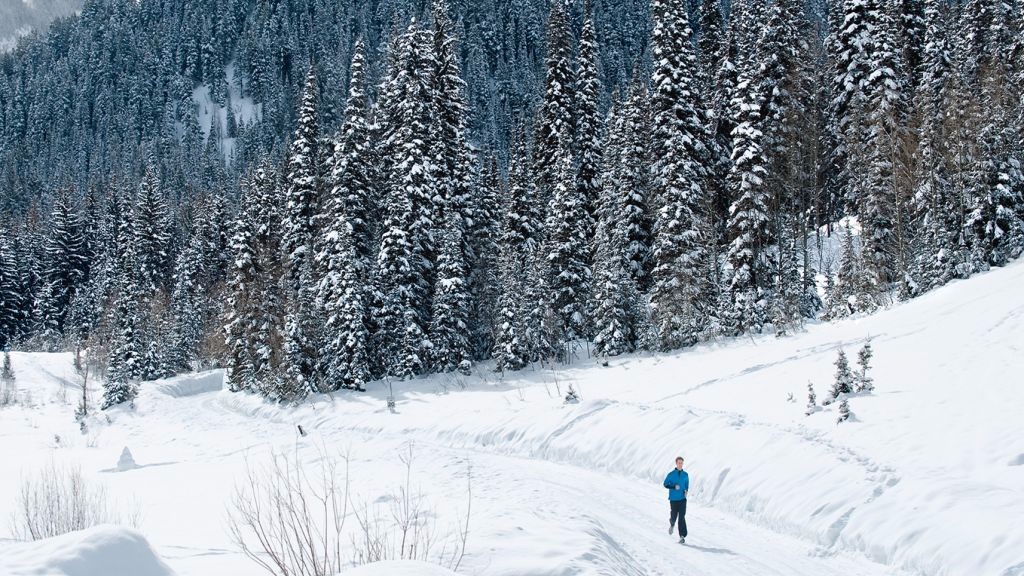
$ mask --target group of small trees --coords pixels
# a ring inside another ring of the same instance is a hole
[[[833,384],[826,397],[822,402],[822,406],[828,406],[839,400],[839,412],[838,423],[848,420],[852,414],[849,406],[848,397],[852,394],[870,393],[874,391],[873,378],[868,374],[873,353],[870,340],[858,352],[856,371],[851,368],[844,350],[840,348],[835,363],[836,371]],[[820,410],[814,389],[813,384],[808,382],[808,402],[805,414],[810,415]]]

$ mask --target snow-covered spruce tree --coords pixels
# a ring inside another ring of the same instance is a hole
[[[340,234],[334,234],[342,222],[350,229],[357,260],[356,266],[361,278],[367,279],[373,269],[375,230],[373,215],[377,210],[375,196],[378,160],[372,139],[373,130],[368,103],[364,41],[360,38],[355,45],[350,68],[349,90],[345,110],[345,120],[330,158],[329,193],[322,203],[325,222],[317,257],[322,272],[330,276],[329,259],[334,250],[330,239],[337,239]],[[320,292],[321,300],[331,299],[333,295]]]
[[[766,303],[762,300],[761,291],[767,266],[762,251],[768,239],[769,217],[767,179],[768,150],[764,148],[765,135],[760,131],[764,120],[761,116],[767,94],[762,93],[766,85],[760,76],[761,64],[756,58],[748,58],[739,73],[736,95],[731,107],[734,128],[732,134],[732,167],[728,180],[731,195],[736,199],[731,206],[726,235],[731,238],[727,258],[732,269],[729,290],[732,296],[734,312],[742,332],[759,332],[766,321]]]
[[[527,315],[526,300],[529,255],[535,252],[541,228],[533,179],[527,170],[528,154],[521,136],[510,161],[509,176],[509,197],[499,244],[499,283],[498,318],[492,357],[496,362],[496,371],[518,370],[526,366],[531,360],[532,351],[527,336],[531,318]]]
[[[21,312],[19,272],[8,234],[7,222],[0,222],[0,266],[0,349],[6,350],[11,347],[18,333]]]
[[[834,364],[836,368],[835,380],[827,398],[823,403],[827,406],[842,395],[849,394],[854,391],[854,376],[850,369],[847,358],[844,351],[840,349],[836,360]]]
[[[317,99],[318,85],[315,70],[311,63],[308,71],[298,117],[298,122],[288,154],[287,195],[283,231],[283,247],[288,267],[289,288],[285,324],[288,390],[282,391],[282,400],[300,399],[311,391],[319,391],[322,383],[316,368],[319,346],[317,331],[318,312],[314,295],[317,276],[313,250],[317,231],[317,216],[322,200],[321,161],[319,120],[317,112]]]
[[[385,145],[392,155],[388,169],[387,183],[388,189],[377,269],[377,292],[374,297],[374,315],[377,325],[375,351],[383,365],[381,369],[386,373],[401,378],[410,378],[425,371],[427,364],[426,354],[429,343],[426,336],[430,313],[430,294],[433,287],[435,257],[432,233],[437,208],[435,202],[437,187],[434,178],[431,126],[432,100],[431,75],[435,67],[431,34],[413,22],[397,45],[401,53],[394,58],[395,70],[390,74],[394,87],[384,110],[389,116],[389,142]]]
[[[837,289],[840,296],[839,300],[833,302],[833,306],[843,305],[843,310],[836,309],[833,318],[845,316],[856,312],[869,313],[877,309],[876,292],[876,284],[870,276],[864,272],[865,267],[861,250],[855,245],[853,232],[850,222],[846,221],[843,227],[843,233],[840,256],[840,265],[837,274]]]
[[[343,388],[361,389],[368,378],[366,311],[366,286],[373,268],[373,223],[370,216],[374,211],[375,167],[367,105],[364,44],[359,39],[353,54],[345,121],[331,157],[330,191],[322,201],[322,229],[317,240],[317,268],[322,274],[316,287],[318,307],[324,316],[323,345],[319,369],[324,379],[323,388],[328,391]]]
[[[3,352],[3,358],[2,367],[0,367],[0,382],[9,390],[15,381],[15,375],[12,368],[9,351],[5,350]]]
[[[620,149],[616,167],[611,168],[617,173],[621,208],[621,215],[625,245],[624,264],[640,290],[645,292],[649,286],[652,266],[652,246],[653,242],[650,182],[650,166],[651,162],[649,136],[651,132],[649,97],[646,79],[637,75],[631,84],[628,96],[621,110],[623,121]]]
[[[171,296],[171,312],[173,329],[168,348],[167,359],[173,372],[189,370],[192,362],[198,360],[199,347],[204,335],[204,324],[206,315],[204,296],[209,287],[206,276],[206,263],[203,257],[204,241],[201,229],[195,229],[189,239],[185,247],[179,254],[175,265],[174,284]]]
[[[870,367],[870,362],[873,355],[873,351],[869,340],[861,349],[858,354],[858,371],[856,375],[855,391],[860,392],[872,392],[874,389],[873,379],[868,374]]]
[[[705,0],[701,2],[699,23],[700,33],[698,44],[700,51],[700,61],[706,80],[706,90],[713,90],[715,86],[715,80],[725,55],[724,51],[727,43],[725,25],[722,15],[720,2],[716,0]]]
[[[850,207],[856,207],[859,201],[859,188],[849,180],[861,167],[849,165],[850,146],[858,140],[864,105],[859,103],[865,82],[871,71],[871,63],[866,51],[870,45],[872,26],[869,17],[869,0],[843,0],[841,6],[836,6],[831,24],[831,33],[828,40],[830,57],[834,71],[831,90],[832,98],[828,115],[831,122],[829,132],[835,136],[833,147],[830,151],[830,164],[837,173],[833,175],[836,194],[840,194],[842,198],[838,200]]]
[[[254,177],[253,189],[255,194],[253,209],[255,227],[255,269],[258,281],[250,290],[250,324],[253,328],[248,339],[253,365],[253,382],[262,394],[277,400],[285,400],[290,391],[285,373],[287,366],[284,331],[288,289],[287,260],[282,248],[282,238],[284,231],[284,190],[278,175],[265,161]]]
[[[599,357],[610,357],[633,351],[636,341],[633,312],[640,298],[634,282],[623,265],[622,247],[624,234],[616,211],[610,205],[599,210],[598,225],[595,240],[594,300],[595,354]],[[615,192],[607,188],[603,194],[610,203]]]
[[[873,289],[876,293],[885,293],[893,282],[902,281],[907,271],[906,253],[910,235],[907,227],[909,200],[899,184],[906,161],[901,155],[906,119],[905,94],[896,26],[890,5],[877,0],[867,0],[871,31],[866,56],[872,72],[864,81],[862,97],[857,100],[865,106],[860,115],[864,120],[848,132],[848,137],[859,139],[858,146],[850,149],[850,155],[864,155],[850,160],[861,169],[852,177],[859,183],[858,213],[863,230],[862,250],[866,274],[875,285]]]
[[[497,313],[500,290],[499,242],[501,223],[501,202],[506,196],[496,158],[492,156],[483,169],[473,196],[474,216],[468,232],[470,236],[470,247],[473,260],[469,268],[470,312],[469,328],[472,356],[475,361],[489,358],[494,345],[498,322]]]
[[[955,221],[951,216],[952,193],[947,160],[948,155],[947,136],[944,120],[944,101],[948,94],[951,59],[947,38],[947,30],[941,0],[924,0],[924,41],[921,80],[915,94],[915,105],[921,124],[918,148],[918,178],[916,196],[920,233],[913,273],[918,293],[946,284],[954,277],[959,253]]]
[[[808,401],[805,412],[805,415],[808,416],[820,410],[820,409],[817,405],[816,395],[814,389],[813,382],[812,384],[809,380],[808,385]]]
[[[103,385],[104,389],[102,408],[105,409],[115,405],[133,401],[138,392],[138,381],[142,376],[145,350],[141,332],[143,320],[139,302],[143,299],[139,282],[139,276],[144,274],[144,268],[136,264],[136,242],[130,237],[124,253],[119,257],[114,332],[109,355],[109,360],[106,378]]]
[[[432,9],[433,19],[433,46],[435,65],[432,81],[434,116],[433,138],[436,143],[433,164],[435,185],[443,201],[437,204],[434,220],[439,231],[437,240],[442,244],[456,235],[460,240],[462,288],[465,292],[466,329],[463,334],[469,344],[469,356],[464,360],[484,356],[491,348],[491,327],[495,293],[489,286],[494,284],[494,260],[496,256],[494,214],[498,181],[496,165],[486,168],[482,180],[474,175],[477,162],[467,140],[469,109],[466,100],[466,84],[461,75],[456,25],[450,20],[448,0],[434,0]],[[441,274],[442,252],[448,248],[438,245],[437,274]],[[449,267],[448,274],[455,273],[450,258],[446,263]],[[442,286],[439,276],[433,285],[438,289]],[[435,308],[438,296],[434,293]]]
[[[329,391],[344,388],[362,391],[369,378],[368,340],[369,336],[365,323],[365,308],[366,298],[361,269],[355,247],[354,234],[351,227],[345,226],[344,217],[335,230],[337,237],[331,239],[334,246],[327,274],[322,283],[330,283],[332,297],[324,302],[326,320],[324,349],[322,354],[326,387]]]
[[[851,415],[851,411],[849,405],[847,396],[845,394],[841,395],[841,399],[839,407],[839,415],[837,419],[837,423],[840,423],[849,420]]]
[[[533,174],[541,199],[545,202],[550,199],[563,151],[572,149],[574,137],[574,119],[576,115],[576,107],[572,55],[573,51],[566,4],[565,0],[555,0],[551,3],[547,26],[547,42],[546,46],[544,96],[539,112],[535,137]]]
[[[670,350],[694,344],[702,331],[712,291],[709,277],[712,267],[707,261],[706,238],[707,232],[706,203],[702,195],[702,183],[707,176],[705,134],[699,110],[700,106],[696,92],[696,60],[684,3],[652,0],[653,29],[651,42],[654,65],[651,103],[654,129],[652,153],[654,160],[652,191],[659,209],[655,226],[653,285],[651,291],[653,314],[662,349]]]
[[[225,343],[228,350],[226,361],[228,387],[233,392],[244,391],[256,391],[253,340],[257,328],[254,314],[258,299],[257,284],[260,275],[257,268],[258,248],[258,205],[260,200],[258,186],[265,184],[267,165],[256,168],[243,184],[243,193],[238,215],[234,222],[230,243],[232,263],[228,273],[228,299],[224,316]]]
[[[448,372],[456,370],[468,375],[471,367],[471,354],[468,330],[470,296],[468,291],[467,268],[463,251],[462,227],[460,215],[450,211],[446,218],[445,226],[441,231],[441,249],[438,257],[436,278],[433,299],[433,312],[429,331],[430,351],[430,364],[435,372]]]
[[[978,71],[983,111],[978,139],[979,149],[974,164],[974,174],[977,179],[968,194],[968,212],[964,231],[971,247],[969,265],[975,270],[1004,265],[1024,252],[1024,209],[1024,175],[1021,164],[1024,153],[1021,136],[1024,129],[1018,104],[1017,87],[1010,82],[1009,63],[1004,61],[1003,53],[995,39],[1005,25],[1002,8],[993,5],[993,21],[989,31],[993,44],[984,54],[983,66]]]
[[[590,248],[587,225],[587,204],[580,187],[576,186],[575,169],[571,152],[563,150],[548,209],[545,244],[551,277],[550,284],[550,294],[551,306],[558,318],[558,339],[564,348],[565,360],[570,361],[576,341],[588,337],[588,307],[591,287]]]
[[[45,297],[40,297],[40,307],[42,311],[39,320],[43,329],[38,336],[47,351],[54,351],[65,331],[65,322],[74,294],[85,281],[88,265],[82,226],[69,193],[63,190],[55,200],[50,219],[50,231],[46,241],[43,273],[44,291]]]
[[[598,68],[599,51],[595,34],[593,15],[587,13],[579,42],[579,56],[576,87],[575,142],[576,158],[578,165],[577,184],[586,209],[584,214],[587,238],[593,238],[597,219],[597,210],[602,187],[601,178],[603,160],[601,143],[602,121],[599,108],[602,89]]]
[[[152,301],[156,290],[165,286],[169,278],[171,237],[169,212],[157,178],[152,168],[148,168],[136,194],[134,206],[131,212],[131,235],[135,244],[133,256],[137,267],[137,284],[142,301],[147,304]]]

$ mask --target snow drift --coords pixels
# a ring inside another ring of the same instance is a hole
[[[0,547],[0,574],[15,576],[173,576],[174,572],[157,556],[145,538],[135,530],[109,525],[105,525],[31,543],[10,544]]]

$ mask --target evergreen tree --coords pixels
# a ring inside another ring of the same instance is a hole
[[[527,172],[527,153],[521,140],[511,160],[509,179],[509,197],[499,245],[499,279],[498,322],[492,354],[498,371],[518,370],[526,366],[532,359],[533,349],[531,344],[533,319],[529,315],[527,294],[530,286],[527,279],[534,272],[527,268],[530,255],[536,252],[541,229],[533,180]]]
[[[598,71],[598,60],[599,56],[592,14],[587,14],[579,44],[579,62],[576,89],[576,157],[578,161],[578,173],[577,182],[586,210],[580,217],[586,218],[587,238],[593,238],[594,234],[597,207],[601,190],[602,149],[601,144],[601,130],[602,122],[599,109],[602,88]]]
[[[0,368],[0,383],[2,383],[6,389],[10,390],[13,386],[16,378],[12,368],[9,351],[5,350],[3,352],[3,359],[2,368]]]
[[[135,264],[138,268],[137,285],[140,297],[146,302],[151,302],[157,289],[164,287],[169,277],[170,251],[171,235],[169,229],[169,213],[156,176],[150,167],[138,190],[131,214],[131,241],[135,243],[134,252]]]
[[[343,218],[336,232],[334,255],[328,265],[328,275],[321,284],[331,284],[331,297],[325,301],[326,331],[327,336],[323,356],[327,389],[335,390],[342,387],[362,391],[369,378],[369,361],[367,355],[368,333],[365,323],[365,294],[362,276],[365,272],[360,267],[354,244],[352,227],[346,226]]]
[[[442,231],[441,250],[438,260],[436,282],[434,290],[433,311],[429,334],[431,363],[435,372],[448,372],[456,370],[469,375],[471,364],[471,353],[468,335],[469,307],[470,296],[468,291],[467,278],[468,272],[462,249],[462,235],[460,218],[455,212],[449,212],[445,227]]]
[[[345,111],[345,120],[330,160],[330,193],[323,206],[326,218],[324,238],[337,238],[341,235],[337,227],[342,218],[351,231],[357,258],[357,267],[361,278],[367,279],[373,268],[375,229],[373,215],[377,210],[375,203],[378,158],[374,152],[372,137],[373,130],[368,103],[365,63],[365,43],[360,39],[355,46],[350,69],[349,91]],[[332,250],[331,243],[328,239],[323,244],[318,255],[318,261],[323,268]]]
[[[574,138],[574,118],[576,118],[575,79],[573,74],[571,34],[565,0],[554,0],[551,4],[549,17],[546,49],[544,94],[537,123],[536,136],[534,174],[541,197],[546,200],[553,192],[555,181],[558,177],[563,153],[571,151]]]
[[[498,322],[497,314],[500,289],[500,248],[501,208],[499,199],[506,197],[496,159],[492,157],[484,170],[474,194],[474,217],[469,232],[471,239],[470,246],[473,257],[472,264],[469,268],[469,284],[471,305],[469,327],[471,332],[470,339],[473,360],[481,360],[489,357],[494,346]]]
[[[332,187],[323,207],[325,216],[317,257],[318,266],[323,275],[317,286],[317,299],[325,317],[324,350],[320,357],[327,390],[336,390],[343,387],[361,390],[369,377],[367,352],[366,303],[365,287],[372,271],[373,225],[375,174],[365,81],[365,47],[360,39],[353,55],[345,122],[332,159]]]
[[[660,207],[655,224],[654,264],[651,300],[662,350],[669,350],[696,343],[703,328],[710,290],[709,274],[711,267],[707,261],[706,240],[707,231],[706,204],[702,194],[702,184],[707,175],[705,133],[698,110],[700,106],[696,92],[696,64],[685,6],[665,0],[652,0],[652,49],[654,65],[652,102],[654,175],[652,185],[655,200]]]
[[[846,395],[842,394],[839,409],[839,415],[837,419],[837,423],[840,423],[849,420],[851,413]]]
[[[316,331],[318,313],[314,296],[316,273],[313,250],[322,192],[319,118],[317,112],[317,78],[312,64],[307,74],[297,127],[288,154],[287,196],[284,223],[283,245],[288,265],[289,288],[286,312],[285,348],[288,361],[287,378],[289,390],[281,396],[283,400],[299,399],[311,391],[320,391],[320,380],[316,371],[318,343]]]
[[[874,354],[869,340],[861,349],[858,354],[858,364],[859,370],[856,376],[856,381],[855,390],[858,392],[871,392],[874,390],[873,379],[868,374],[870,367],[870,361]]]
[[[954,221],[950,216],[949,205],[952,199],[950,176],[946,159],[948,155],[944,117],[944,100],[949,96],[951,64],[944,20],[939,0],[925,0],[924,7],[925,22],[921,82],[916,92],[915,101],[921,124],[921,137],[918,147],[920,175],[917,186],[917,202],[921,235],[915,265],[915,278],[918,293],[945,284],[954,277],[957,264],[958,245]]]
[[[619,155],[615,166],[609,168],[616,173],[616,184],[621,192],[621,216],[624,235],[624,265],[640,290],[645,292],[649,286],[652,266],[652,206],[650,192],[650,141],[651,126],[647,84],[639,76],[632,83],[628,97],[621,112],[622,131]]]
[[[854,380],[854,376],[849,367],[848,361],[844,351],[840,349],[836,360],[834,364],[836,368],[835,380],[828,397],[823,404],[828,405],[837,399],[853,392]]]
[[[17,337],[19,330],[21,310],[20,291],[20,276],[13,251],[7,233],[8,227],[4,224],[4,230],[0,232],[0,348],[5,350],[11,347]]]
[[[733,166],[728,179],[732,196],[736,199],[730,208],[728,234],[732,239],[729,247],[728,258],[732,271],[729,289],[732,295],[734,309],[741,331],[759,332],[766,319],[760,289],[765,281],[760,277],[766,273],[766,263],[761,252],[768,239],[769,216],[766,166],[768,159],[761,127],[764,120],[761,116],[765,103],[764,86],[757,67],[750,70],[745,69],[740,72],[737,88],[737,99],[732,106],[735,116],[731,119],[735,127],[732,133]],[[760,66],[756,60],[750,59],[746,66]]]
[[[590,295],[591,274],[587,222],[587,202],[576,182],[572,156],[568,151],[563,151],[548,211],[546,231],[547,257],[550,268],[551,305],[558,318],[559,341],[568,348],[567,353],[572,355],[573,342],[588,336],[588,299]]]
[[[43,273],[45,298],[41,298],[42,313],[40,321],[50,333],[50,336],[42,335],[51,351],[64,332],[65,322],[75,291],[85,282],[88,264],[82,225],[71,203],[70,195],[66,192],[61,192],[55,201],[51,215],[50,230],[45,249],[45,267]]]
[[[426,354],[429,343],[426,337],[430,314],[431,290],[435,284],[433,227],[436,214],[437,183],[434,177],[431,125],[432,100],[431,75],[436,68],[430,34],[413,22],[398,45],[401,53],[395,57],[394,90],[385,109],[390,117],[388,149],[394,151],[389,168],[387,202],[384,212],[383,234],[377,264],[377,293],[374,298],[375,319],[378,324],[376,352],[383,362],[385,372],[401,378],[408,378],[423,373],[427,364]]]
[[[813,385],[811,382],[808,382],[808,401],[805,413],[806,416],[810,416],[812,414],[816,412],[820,409],[817,405],[816,397]]]

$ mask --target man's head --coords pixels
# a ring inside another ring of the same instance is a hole
[[[683,468],[684,461],[683,457],[680,456],[675,459],[675,466],[677,470],[682,470]]]

